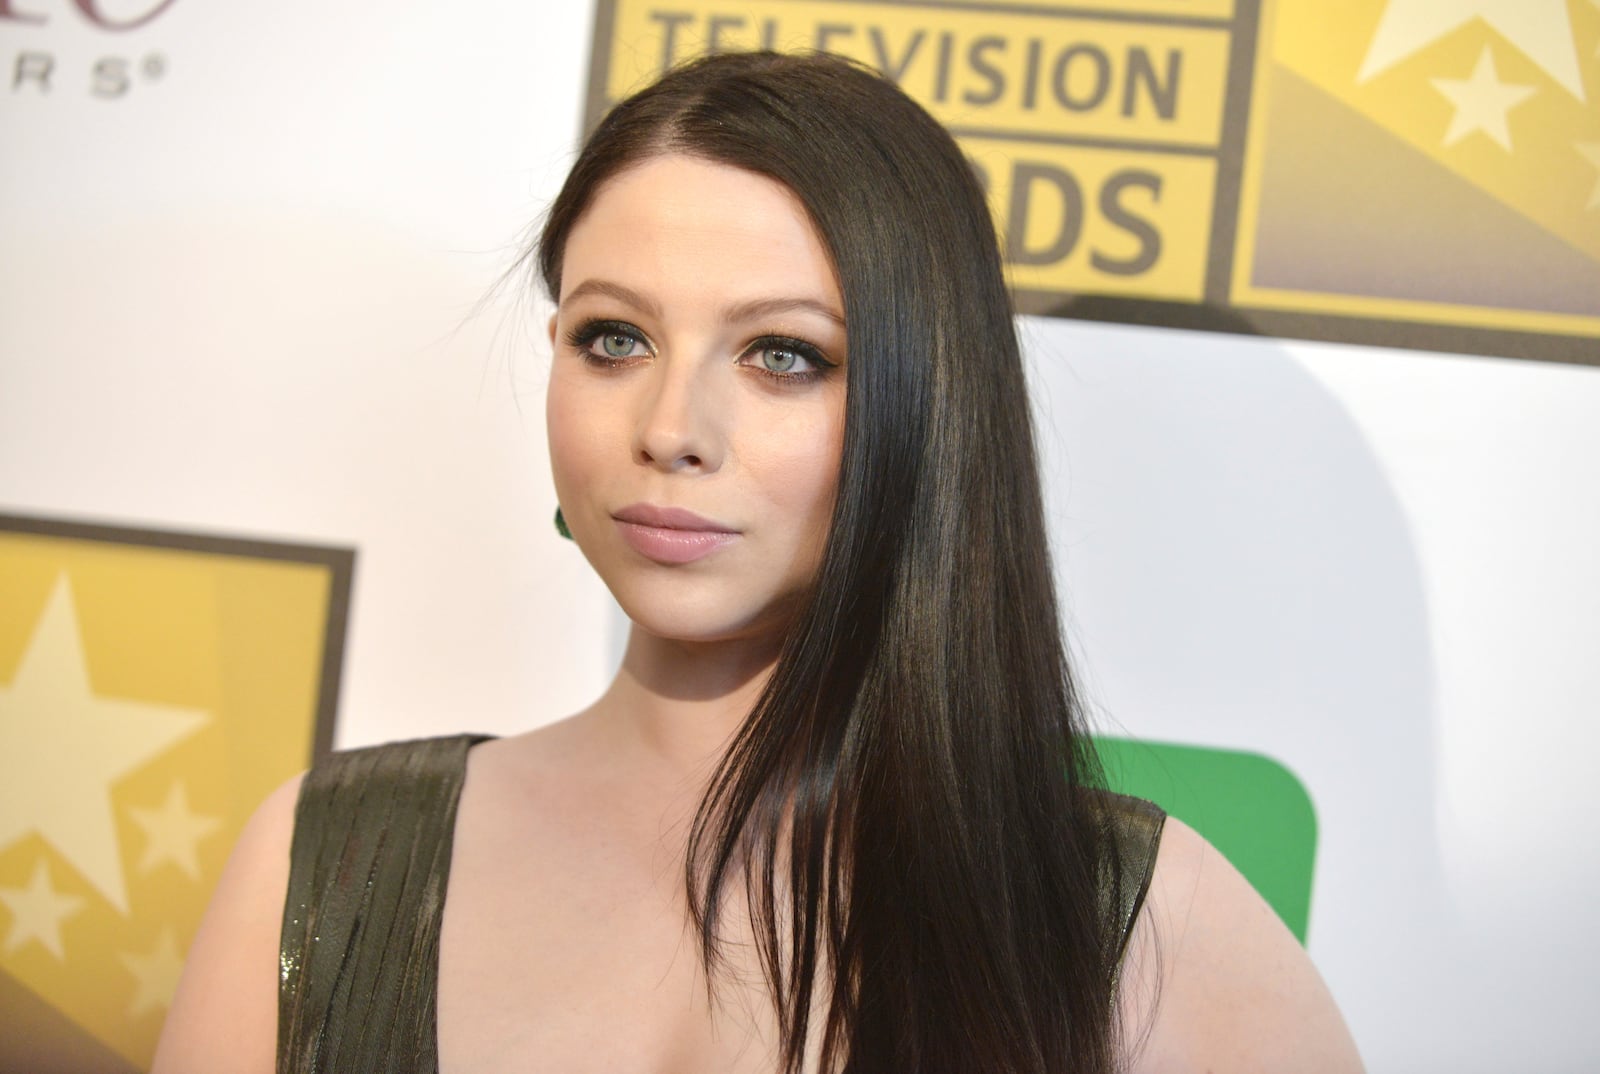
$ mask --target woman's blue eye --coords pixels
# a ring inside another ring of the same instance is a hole
[[[792,350],[774,347],[762,348],[761,352],[763,364],[768,370],[781,373],[790,372],[801,359],[800,355]]]
[[[800,340],[774,336],[755,340],[740,361],[763,374],[791,381],[804,381],[820,376],[833,365],[812,345]]]
[[[618,364],[647,355],[650,351],[649,345],[640,331],[624,321],[596,320],[583,323],[573,328],[566,336],[568,344],[588,361],[603,364]]]

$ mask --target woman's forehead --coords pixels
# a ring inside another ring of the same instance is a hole
[[[805,208],[793,192],[778,181],[738,167],[683,154],[654,156],[620,172],[603,183],[568,235],[563,260],[563,302],[593,279],[608,281],[639,293],[700,284],[717,289],[725,302],[748,303],[774,299],[810,299],[843,319],[843,306],[830,257]]]

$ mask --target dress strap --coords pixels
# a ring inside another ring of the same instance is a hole
[[[1116,963],[1120,968],[1138,914],[1143,905],[1152,879],[1161,836],[1167,814],[1158,805],[1143,799],[1108,792],[1104,794],[1107,818],[1116,850],[1115,877],[1102,887],[1103,909],[1120,926]]]
[[[331,1071],[430,1073],[437,1070],[435,1023],[439,939],[459,795],[465,776],[467,751],[484,736],[462,735],[386,745],[333,754],[307,773],[297,801],[289,883],[281,936],[277,1074],[311,1074]]]

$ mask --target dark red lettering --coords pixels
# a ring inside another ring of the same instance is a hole
[[[143,16],[120,21],[115,21],[107,17],[100,11],[97,0],[73,0],[74,4],[87,19],[101,29],[113,31],[125,31],[135,29],[148,23],[164,12],[175,0],[161,0]]]
[[[44,24],[47,20],[45,16],[37,14],[18,12],[13,9],[12,0],[0,0],[0,19],[7,19],[18,22],[37,24]]]

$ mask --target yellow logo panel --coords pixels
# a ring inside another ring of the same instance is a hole
[[[1451,326],[1580,336],[1569,356],[1582,361],[1600,362],[1600,9],[1588,0],[1427,0],[1349,0],[1339,5],[1272,4],[1257,63],[1232,297],[1240,305]]]
[[[1018,308],[1026,312],[1597,363],[1600,352],[1600,9],[1590,0],[1355,0],[1337,5],[1248,0],[1098,0],[1058,3],[778,0],[686,0],[666,7],[638,0],[600,0],[586,115],[591,127],[611,104],[679,62],[710,51],[819,49],[852,58],[886,73],[946,125],[965,149],[990,195]]]
[[[75,1071],[122,1071],[146,1068],[190,942],[230,848],[251,812],[271,789],[303,768],[330,742],[353,561],[352,551],[126,530],[0,515],[0,1000],[0,1070],[55,1069],[70,1055]]]

